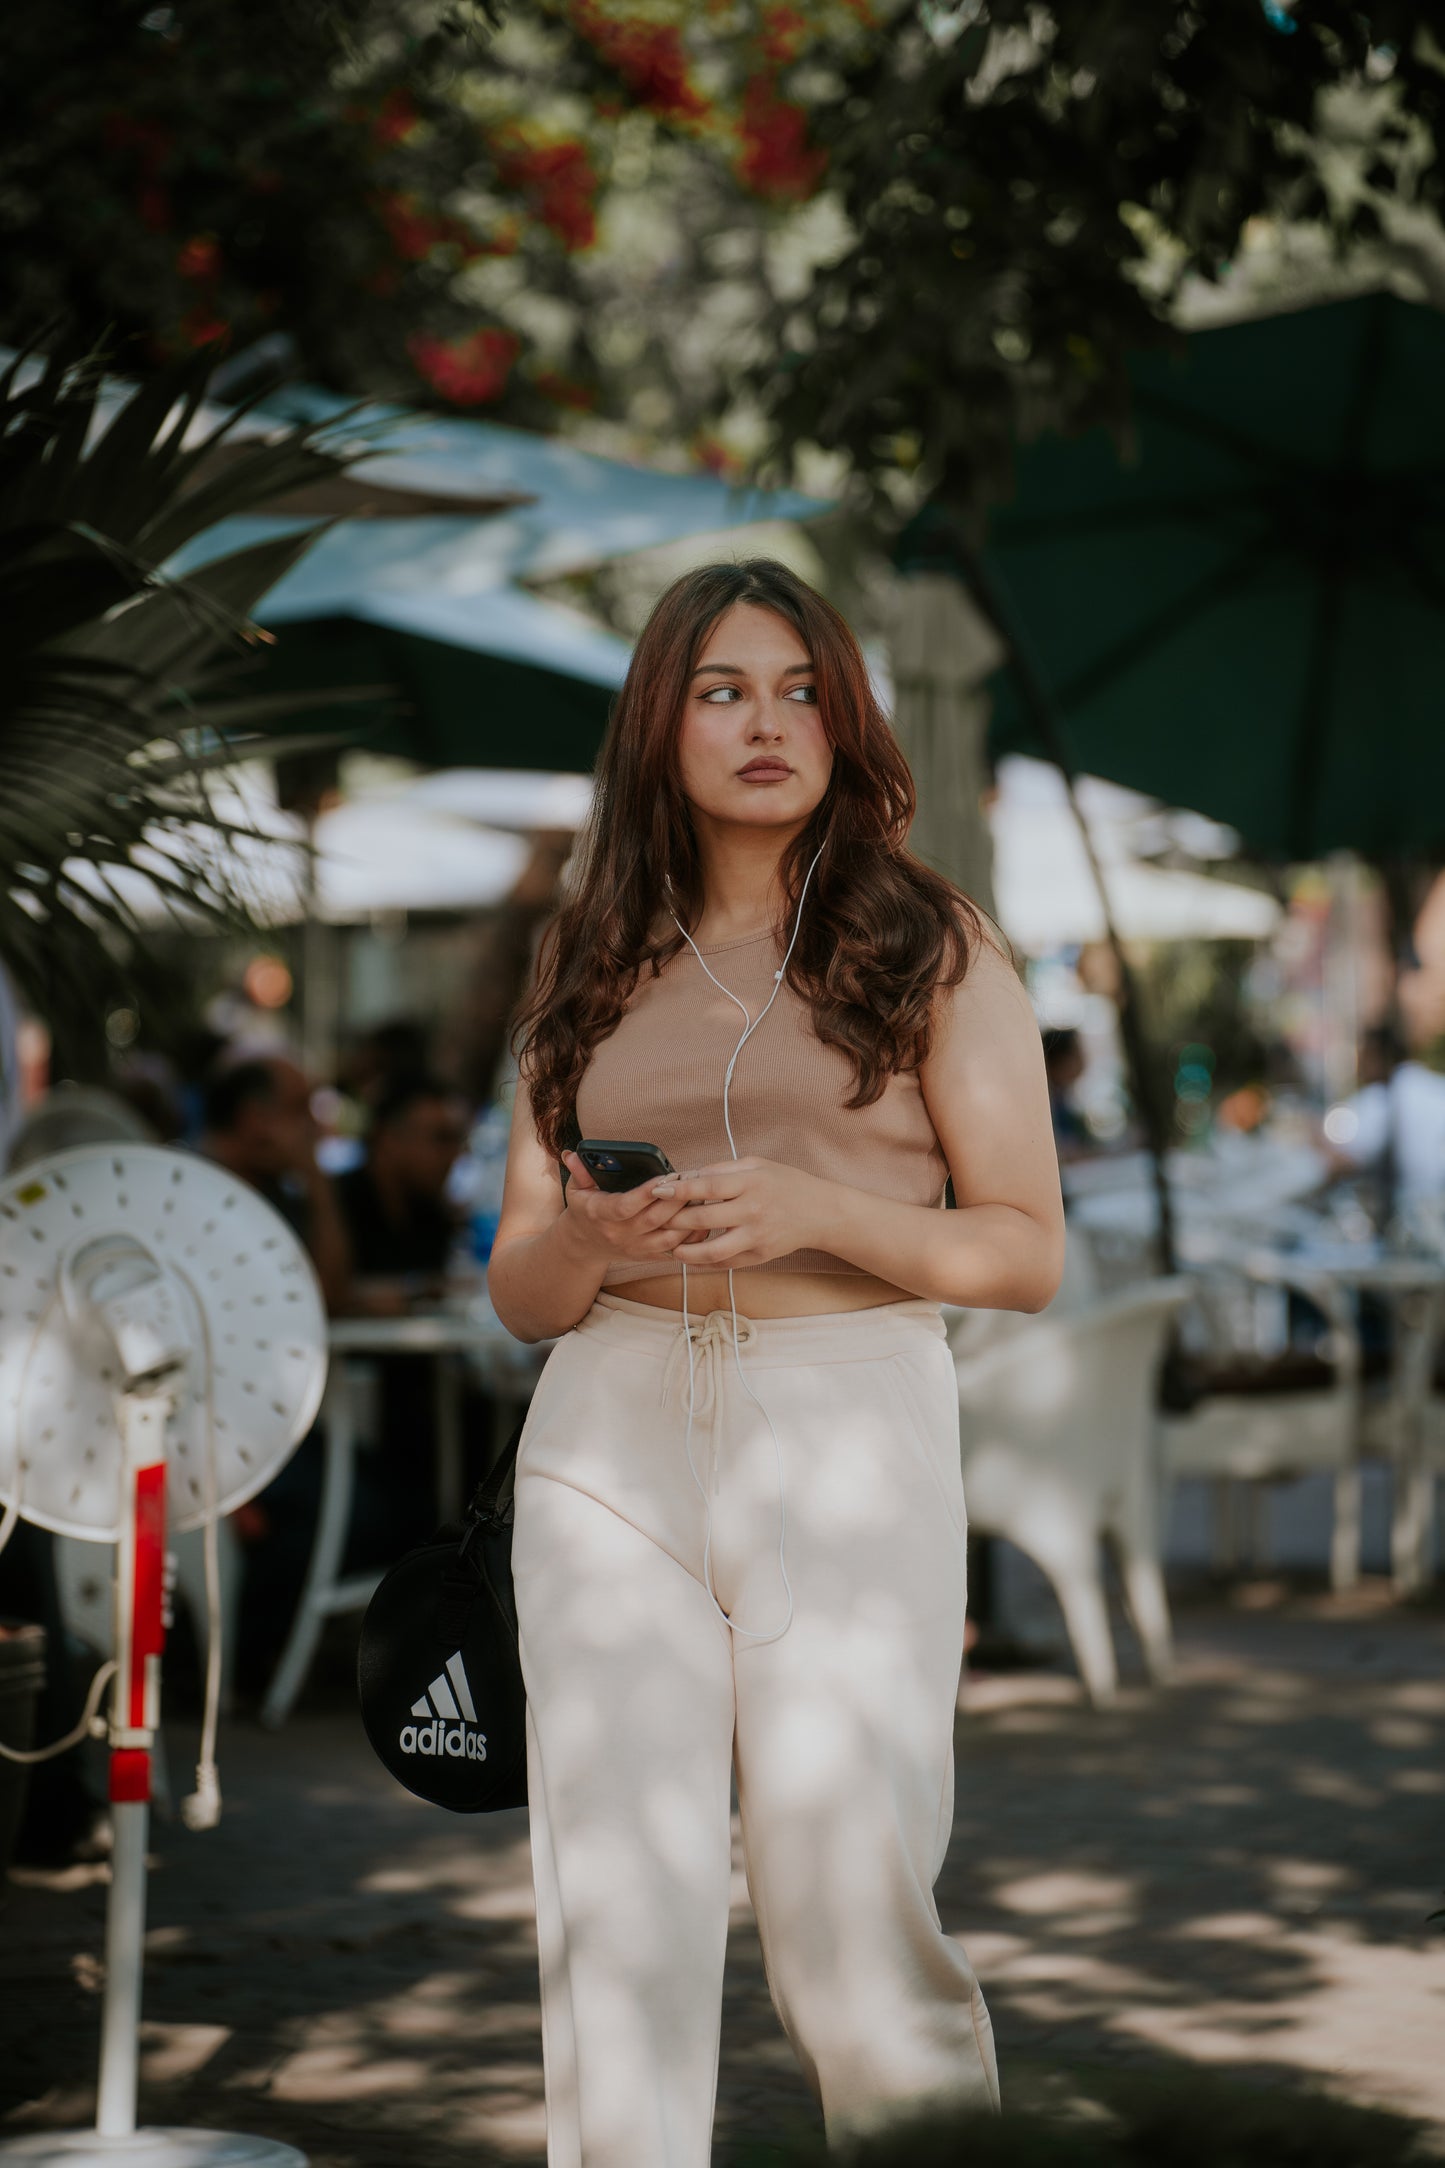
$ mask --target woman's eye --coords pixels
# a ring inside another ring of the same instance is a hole
[[[808,684],[795,687],[787,694],[788,699],[801,698],[805,703],[816,704],[817,694],[815,685]]]
[[[699,697],[707,704],[730,704],[735,697],[741,697],[738,687],[730,685],[720,685],[704,691]]]

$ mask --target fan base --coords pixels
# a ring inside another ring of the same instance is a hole
[[[130,2164],[130,2168],[307,2168],[306,2156],[290,2146],[265,2139],[209,2130],[143,2128],[129,2135],[107,2138],[93,2130],[73,2132],[37,2132],[0,2144],[0,2163],[63,2164],[63,2168],[113,2168],[113,2164]]]

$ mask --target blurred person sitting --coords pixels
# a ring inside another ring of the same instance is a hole
[[[289,1063],[246,1063],[217,1080],[221,1117],[207,1125],[228,1153],[225,1163],[262,1186],[296,1170],[297,1131],[311,1143],[310,1213],[298,1229],[309,1241],[321,1196],[334,1217],[339,1260],[328,1296],[333,1311],[391,1316],[440,1295],[457,1221],[446,1203],[447,1177],[466,1140],[466,1110],[449,1086],[425,1074],[394,1086],[375,1111],[363,1163],[333,1184],[314,1169],[315,1124],[302,1075]],[[370,1425],[362,1416],[362,1449],[356,1456],[343,1570],[350,1574],[386,1564],[428,1535],[436,1524],[436,1368],[431,1357],[390,1354],[377,1358]],[[287,1637],[313,1545],[324,1481],[324,1444],[314,1431],[267,1489],[237,1516],[247,1549],[236,1677],[241,1694],[262,1693]],[[274,1095],[246,1071],[283,1071]]]
[[[337,1065],[335,1084],[337,1114],[334,1134],[323,1147],[323,1162],[328,1172],[338,1177],[360,1166],[365,1156],[365,1137],[375,1110],[400,1080],[431,1072],[430,1029],[418,1020],[403,1015],[370,1027],[348,1046]]]
[[[212,1072],[205,1086],[201,1152],[255,1189],[282,1214],[310,1253],[329,1311],[345,1308],[350,1282],[350,1264],[345,1228],[332,1187],[316,1160],[320,1129],[312,1108],[312,1087],[302,1070],[285,1056],[269,1056],[232,1062]]]
[[[295,1063],[279,1055],[233,1061],[211,1072],[204,1088],[202,1152],[267,1198],[297,1234],[311,1255],[329,1312],[347,1308],[352,1275],[345,1227],[331,1183],[316,1162],[318,1132],[308,1079]],[[324,1479],[324,1444],[314,1428],[273,1481],[229,1518],[245,1550],[235,1671],[236,1691],[243,1698],[262,1692],[285,1643],[313,1545]],[[377,1483],[358,1470],[346,1559],[350,1571],[391,1556],[390,1547],[397,1502],[379,1492]]]
[[[440,1297],[459,1219],[448,1199],[448,1181],[468,1139],[467,1109],[451,1085],[423,1071],[390,1081],[375,1105],[362,1162],[337,1180],[336,1193],[348,1236],[352,1276],[350,1306],[370,1314],[396,1314],[416,1301]]]
[[[1357,1059],[1360,1089],[1327,1113],[1323,1138],[1332,1174],[1338,1177],[1364,1177],[1374,1186],[1379,1226],[1385,1227],[1399,1208],[1445,1197],[1445,1078],[1412,1056],[1399,1032],[1388,1023],[1370,1027],[1361,1037]]]
[[[448,1268],[462,1221],[448,1197],[449,1178],[468,1141],[467,1105],[451,1084],[424,1071],[395,1080],[376,1104],[362,1164],[338,1180],[337,1192],[348,1231],[353,1275],[348,1305],[359,1314],[385,1317],[436,1304],[445,1293]],[[436,1446],[440,1414],[437,1365],[431,1357],[390,1352],[374,1359],[375,1394],[371,1404],[372,1447],[386,1480],[429,1504],[436,1495]],[[478,1480],[485,1466],[490,1435],[491,1401],[473,1385],[462,1394],[462,1438],[468,1483]]]

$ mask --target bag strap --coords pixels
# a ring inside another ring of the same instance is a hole
[[[525,1420],[518,1423],[488,1475],[477,1488],[465,1512],[460,1543],[452,1552],[442,1578],[436,1624],[441,1638],[461,1644],[479,1587],[488,1588],[515,1635],[516,1629],[515,1607],[508,1571],[498,1579],[489,1568],[485,1545],[475,1539],[490,1525],[494,1528],[506,1525],[512,1501],[510,1486]]]
[[[493,1466],[475,1491],[467,1509],[468,1523],[500,1517],[505,1504],[511,1503],[515,1465],[525,1421],[525,1416],[515,1427]]]

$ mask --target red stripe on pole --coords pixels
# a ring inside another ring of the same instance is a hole
[[[151,1797],[151,1757],[148,1751],[141,1749],[116,1749],[111,1754],[109,1768],[109,1798],[112,1803],[148,1803]]]
[[[141,1729],[146,1727],[146,1658],[160,1656],[164,1644],[165,1462],[157,1462],[136,1470],[133,1606],[128,1700],[130,1726]]]

